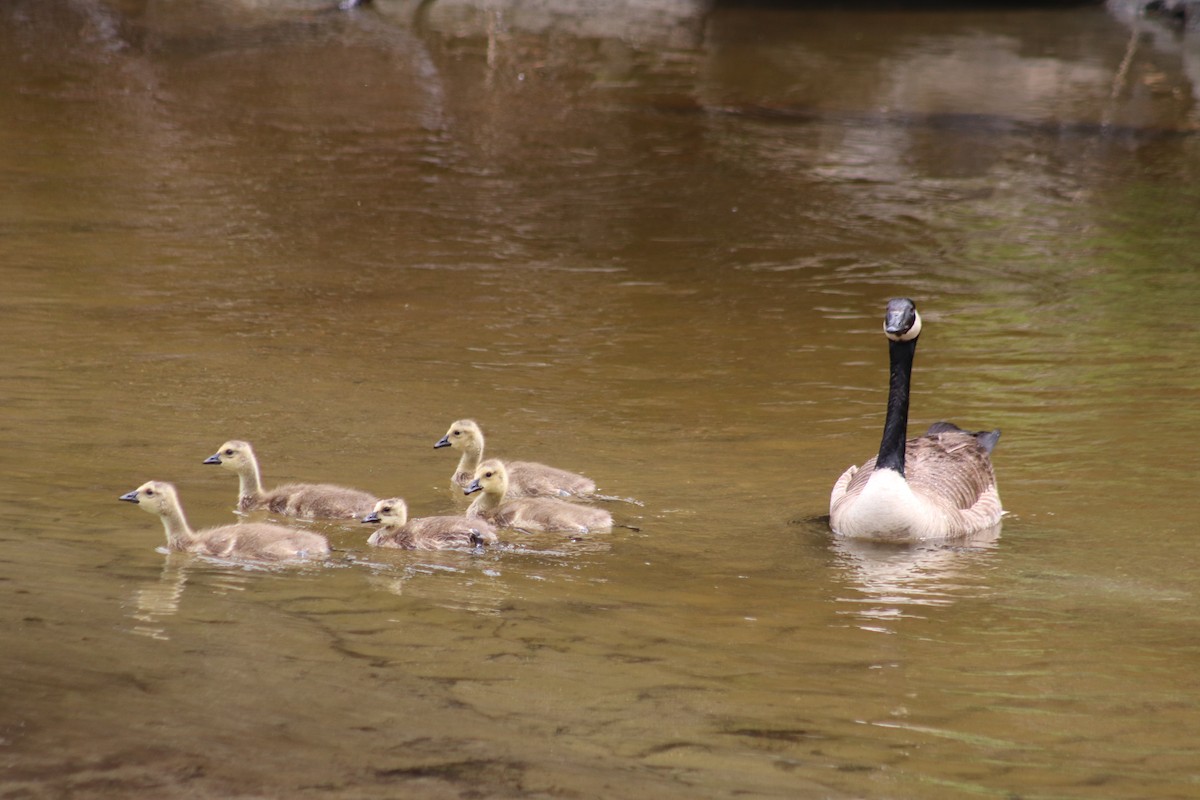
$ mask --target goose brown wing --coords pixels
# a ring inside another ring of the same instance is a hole
[[[908,441],[905,459],[905,477],[914,492],[934,501],[962,510],[971,509],[988,489],[995,485],[994,472],[987,451],[975,434],[955,429],[926,435]]]
[[[852,498],[857,496],[863,491],[875,469],[877,457],[873,456],[865,462],[857,470],[851,478],[845,488],[844,498]]]

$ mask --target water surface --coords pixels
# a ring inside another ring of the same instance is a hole
[[[1191,797],[1200,778],[1194,552],[1200,375],[1200,159],[1196,38],[1098,6],[1007,9],[700,8],[664,0],[597,17],[569,8],[377,1],[375,9],[329,15],[303,3],[177,3],[11,2],[0,9],[0,453],[0,615],[7,633],[0,663],[0,794],[7,797],[960,797]],[[611,506],[623,528],[586,539],[514,534],[488,554],[372,551],[363,526],[312,523],[339,549],[331,563],[280,571],[165,554],[158,522],[115,498],[150,478],[174,481],[196,526],[232,521],[235,479],[200,462],[229,437],[256,443],[267,482],[329,480],[407,499],[415,515],[450,513],[466,504],[448,485],[455,458],[431,446],[458,417],[479,419],[494,453],[581,470],[630,503]],[[914,379],[913,431],[941,418],[1005,431],[995,459],[1008,515],[998,536],[908,550],[834,541],[822,519],[835,477],[879,447],[887,366],[880,321],[887,297],[914,296],[926,321]]]

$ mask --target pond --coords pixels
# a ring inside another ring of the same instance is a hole
[[[342,14],[305,1],[16,0],[0,6],[0,452],[0,623],[0,797],[600,798],[1192,797],[1200,780],[1200,574],[1195,567],[1200,414],[1200,39],[1110,6],[705,5],[679,0],[616,4],[598,15],[585,4],[385,0]],[[267,484],[321,480],[406,498],[414,516],[460,513],[468,500],[449,484],[456,457],[432,446],[457,418],[479,420],[492,454],[579,470],[597,482],[619,527],[586,536],[508,532],[484,554],[371,549],[368,525],[308,522],[336,548],[329,563],[282,568],[167,554],[160,524],[117,498],[149,479],[172,481],[197,527],[234,522],[235,478],[201,462],[228,438],[254,442]],[[882,548],[833,538],[825,518],[832,482],[878,450],[888,378],[882,311],[893,296],[914,297],[925,323],[914,374],[910,432],[941,419],[1004,432],[994,458],[1007,515],[999,535],[963,542]]]

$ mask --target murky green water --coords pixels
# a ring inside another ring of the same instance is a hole
[[[311,3],[15,2],[0,5],[0,617],[0,797],[903,797],[1188,798],[1200,785],[1196,431],[1200,430],[1200,127],[1197,39],[1097,7],[1003,10],[696,9],[666,1],[592,15],[492,4],[387,2],[350,15],[312,13]],[[256,443],[268,483],[323,479],[406,497],[415,515],[452,512],[466,503],[448,488],[455,458],[431,446],[456,417],[480,419],[493,452],[584,471],[607,492],[644,502],[611,506],[624,528],[580,541],[538,534],[481,556],[370,551],[359,527],[320,525],[340,551],[332,564],[276,572],[163,554],[159,523],[115,498],[148,479],[174,480],[197,526],[232,521],[235,479],[200,462],[229,437]],[[821,519],[833,480],[879,446],[886,368],[881,309],[896,294],[916,297],[926,321],[914,383],[913,428],[941,418],[1005,430],[995,461],[1008,514],[1000,538],[945,547],[881,549],[833,541]]]

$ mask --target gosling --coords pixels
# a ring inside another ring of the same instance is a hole
[[[595,494],[596,488],[594,481],[581,475],[535,462],[505,461],[509,478],[508,499],[543,496],[588,498]],[[475,421],[463,419],[453,423],[445,436],[434,444],[434,448],[450,447],[461,452],[460,461],[452,477],[452,483],[464,489],[474,480],[476,471],[483,457],[484,439],[481,429]]]
[[[373,546],[412,550],[472,549],[484,545],[496,544],[497,538],[494,527],[485,520],[456,516],[435,516],[409,520],[407,504],[402,498],[391,498],[378,501],[373,511],[362,519],[362,523],[380,523],[384,526],[372,533],[367,542]]]
[[[602,509],[569,503],[559,499],[543,497],[508,499],[509,475],[505,464],[494,458],[480,464],[472,481],[464,490],[464,494],[483,493],[468,507],[467,516],[481,518],[497,526],[528,531],[585,533],[610,531],[612,527],[612,514]]]
[[[316,519],[359,519],[372,510],[378,498],[366,492],[330,484],[292,483],[281,485],[269,491],[263,491],[259,466],[251,445],[246,441],[232,440],[222,445],[218,452],[204,460],[203,464],[216,464],[235,472],[239,479],[239,493],[237,509],[244,512],[263,509],[288,516]]]
[[[168,482],[150,481],[132,491],[120,496],[120,500],[135,503],[145,511],[159,516],[165,529],[168,549],[230,559],[244,559],[264,561],[280,561],[327,557],[330,553],[330,547],[325,537],[312,532],[297,530],[274,524],[245,522],[193,531],[186,520],[174,486]]]

